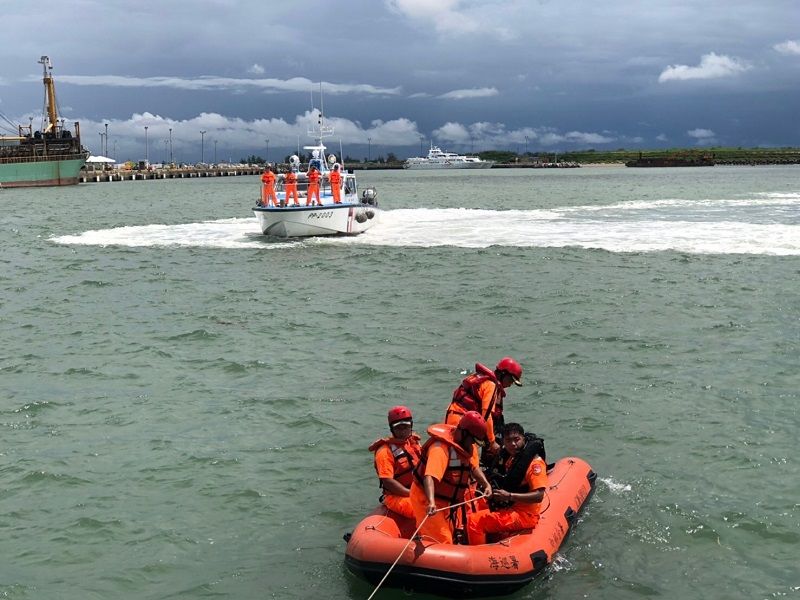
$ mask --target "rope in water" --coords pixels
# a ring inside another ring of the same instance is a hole
[[[430,515],[426,515],[412,535],[410,537],[389,569],[370,595],[366,600],[372,600],[379,589],[403,555],[406,549],[412,541],[414,541],[418,533]],[[434,513],[458,507],[472,502],[485,496],[481,493],[475,497],[459,503],[434,510]]]

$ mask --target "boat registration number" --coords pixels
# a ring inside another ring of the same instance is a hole
[[[313,212],[308,216],[309,220],[314,219],[327,219],[333,217],[333,211],[320,211],[316,212]]]

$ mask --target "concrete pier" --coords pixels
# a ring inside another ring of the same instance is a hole
[[[77,177],[80,183],[135,181],[165,179],[183,179],[207,177],[228,177],[248,175],[258,175],[262,173],[263,168],[255,166],[228,166],[224,167],[218,167],[198,168],[194,167],[144,170],[124,170],[120,169],[106,170],[82,170]]]

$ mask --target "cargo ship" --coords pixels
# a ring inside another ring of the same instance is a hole
[[[38,62],[43,65],[43,78],[47,111],[41,129],[34,131],[33,121],[28,125],[17,125],[17,135],[0,136],[0,188],[76,185],[79,180],[78,175],[90,153],[81,144],[79,123],[74,123],[74,129],[65,128],[63,119],[59,120],[51,65],[49,57],[43,55]]]
[[[654,156],[645,156],[640,152],[638,158],[625,163],[627,167],[684,167],[711,166],[715,166],[715,160],[713,155],[689,153],[678,153],[670,155]]]

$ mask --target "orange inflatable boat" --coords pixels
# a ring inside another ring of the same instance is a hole
[[[567,457],[557,461],[548,474],[548,484],[537,527],[496,542],[475,546],[440,544],[423,538],[407,543],[417,527],[414,522],[380,506],[360,522],[351,534],[345,536],[347,543],[345,563],[350,571],[374,585],[378,584],[396,560],[401,557],[382,586],[460,598],[504,595],[509,594],[529,583],[551,562],[574,523],[579,512],[594,491],[596,475],[588,464],[579,458]]]

